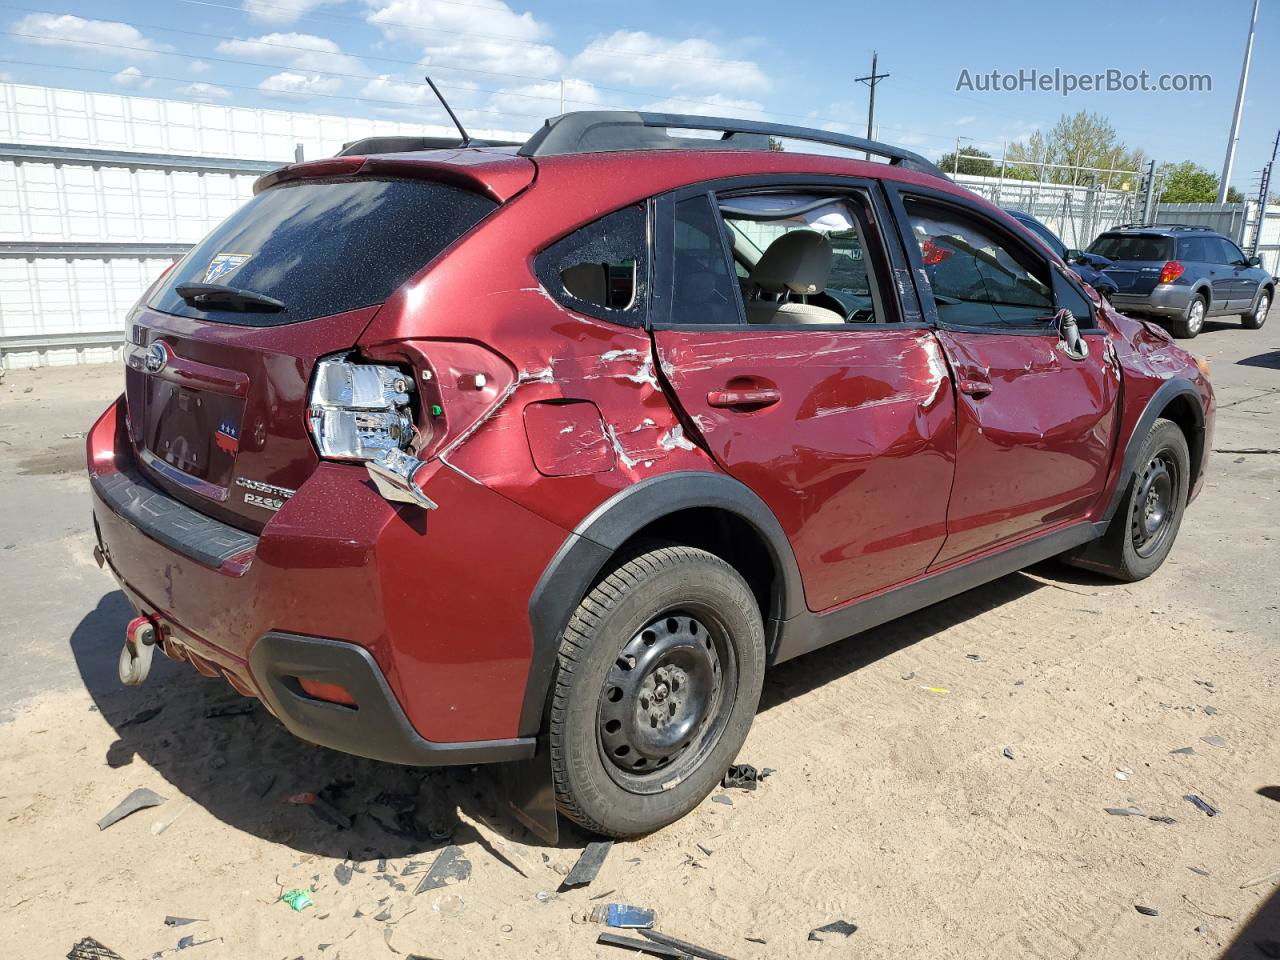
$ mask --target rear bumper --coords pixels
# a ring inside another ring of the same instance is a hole
[[[1157,286],[1148,294],[1142,295],[1127,294],[1119,290],[1109,298],[1111,303],[1119,312],[1168,317],[1179,317],[1184,315],[1191,298],[1191,287],[1172,284],[1162,284]]]
[[[290,730],[309,741],[375,759],[418,765],[473,763],[531,756],[534,741],[518,729],[533,647],[527,602],[543,570],[565,538],[566,532],[439,463],[423,487],[441,507],[431,513],[382,500],[361,467],[323,463],[256,537],[203,515],[170,496],[136,467],[125,433],[122,401],[110,407],[90,432],[87,443],[95,525],[103,555],[134,608],[160,622],[164,651],[261,699]],[[305,695],[297,684],[299,678],[338,683],[354,695],[357,710]]]

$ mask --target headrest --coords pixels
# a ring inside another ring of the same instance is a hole
[[[830,275],[833,256],[831,244],[824,235],[813,230],[799,229],[782,234],[770,244],[752,270],[749,280],[768,293],[780,293],[787,289],[796,294],[816,294],[824,290]]]

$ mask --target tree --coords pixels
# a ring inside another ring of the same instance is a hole
[[[1142,149],[1130,149],[1120,141],[1113,126],[1104,117],[1082,111],[1073,115],[1063,115],[1048,133],[1033,132],[1025,143],[1015,143],[1008,149],[1008,159],[1023,172],[1035,172],[1036,178],[1049,182],[1076,185],[1089,185],[1095,181],[1101,186],[1112,189],[1122,189],[1127,182],[1129,190],[1137,188],[1141,170],[1147,159]],[[1043,167],[1043,177],[1039,172],[1042,165],[1056,164]]]
[[[947,174],[954,173],[987,177],[998,176],[999,172],[998,165],[994,163],[991,154],[976,148],[961,150],[957,169],[956,155],[954,151],[944,154],[937,162],[937,166]]]
[[[1163,188],[1159,198],[1160,203],[1215,203],[1221,179],[1210,171],[1191,161],[1185,161],[1180,163],[1163,163],[1157,169],[1157,177]],[[1229,187],[1227,198],[1228,203],[1241,203],[1244,199],[1242,194],[1233,187]]]

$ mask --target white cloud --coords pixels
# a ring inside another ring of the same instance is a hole
[[[645,105],[637,109],[648,111],[680,113],[707,114],[742,119],[766,119],[764,106],[756,101],[726,97],[719,94],[711,94],[695,101],[688,98],[679,97],[666,99]]]
[[[342,83],[340,79],[316,74],[303,74],[290,71],[284,71],[266,78],[259,85],[259,89],[264,95],[280,99],[297,99],[316,94],[326,95],[333,94],[341,88]]]
[[[256,38],[227,40],[219,43],[216,48],[217,52],[234,56],[283,64],[303,71],[323,71],[359,74],[364,72],[358,59],[343,53],[337,43],[324,37],[304,33],[288,32],[266,34]]]
[[[143,77],[140,70],[135,66],[128,66],[117,73],[111,78],[113,83],[122,87],[136,89],[142,89],[149,88],[153,82],[152,78]]]
[[[975,122],[977,118],[973,115],[965,115],[957,118],[953,121],[956,126],[964,126],[969,125]]]
[[[205,61],[197,59],[190,62],[187,67],[190,72],[196,74],[200,74],[205,72],[210,69],[211,65]]]
[[[206,102],[229,99],[232,95],[229,90],[212,84],[201,82],[195,82],[175,89],[175,94]]]
[[[549,35],[549,29],[529,12],[518,14],[500,0],[484,4],[441,3],[436,0],[365,0],[368,9],[367,20],[382,29],[387,38],[397,42],[418,44],[424,52],[425,63],[513,73],[540,75],[560,73],[564,65],[564,57],[552,46],[543,42]]]
[[[321,7],[340,2],[340,0],[243,0],[242,9],[255,21],[271,24],[286,24],[291,23]]]
[[[528,117],[526,124],[531,127],[537,124],[537,117],[551,117],[560,113],[561,83],[555,80],[503,88],[491,95],[487,108],[508,116],[495,118],[492,122],[513,123]],[[587,81],[567,79],[563,86],[564,111],[587,110],[608,106],[604,94]]]
[[[131,25],[114,21],[86,19],[69,14],[32,13],[17,21],[11,28],[13,32],[26,35],[18,39],[37,45],[66,47],[83,51],[97,49],[104,53],[128,58],[149,57],[156,51],[167,48],[162,45],[156,44]],[[114,49],[119,47],[133,48],[128,50]]]
[[[4,71],[0,71],[0,82],[13,82],[13,76],[11,73]]]
[[[748,60],[733,59],[718,45],[702,39],[673,40],[654,36],[644,31],[619,31],[605,37],[597,37],[573,60],[572,71],[611,84],[668,88],[674,91],[728,91],[738,93],[768,91],[771,83],[756,63]]]

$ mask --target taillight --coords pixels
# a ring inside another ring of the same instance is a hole
[[[924,240],[921,246],[922,263],[926,266],[933,266],[941,263],[950,257],[953,252],[939,245],[931,237]]]
[[[343,357],[329,357],[317,362],[308,404],[308,426],[321,458],[363,462],[380,493],[388,499],[412,503],[430,509],[436,505],[413,483],[413,477],[423,462],[407,451],[419,438],[409,397],[415,388],[413,374],[391,365],[355,363]]]
[[[1178,261],[1174,260],[1165,263],[1159,276],[1158,283],[1163,284],[1172,283],[1184,273],[1185,267]]]

